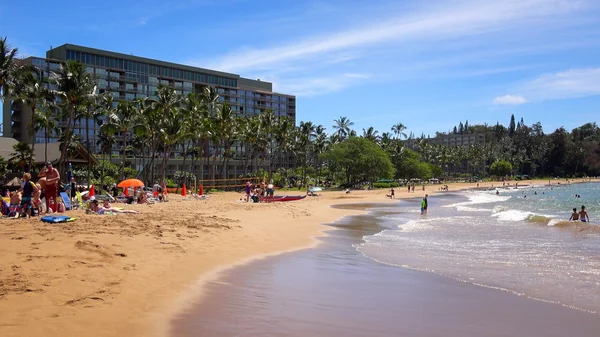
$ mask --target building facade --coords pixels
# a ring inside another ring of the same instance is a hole
[[[69,44],[48,50],[45,58],[29,57],[23,61],[40,69],[40,78],[46,79],[59,69],[61,63],[71,60],[81,62],[87,67],[87,71],[96,78],[98,93],[109,92],[118,101],[149,97],[155,98],[158,85],[166,85],[176,89],[178,93],[184,96],[193,92],[200,93],[208,86],[216,87],[220,102],[228,102],[238,115],[249,116],[271,110],[277,116],[287,116],[296,124],[296,96],[273,92],[272,83],[240,77],[240,75],[156,60]],[[3,107],[4,136],[28,143],[44,143],[46,134],[42,130],[33,136],[27,130],[32,114],[31,108],[16,102],[6,102]],[[99,126],[93,120],[81,120],[75,122],[74,133],[82,140],[86,140],[86,129],[89,133],[90,143],[90,152],[94,154],[100,153],[100,148],[97,144]],[[183,167],[178,164],[181,154],[176,150],[168,167],[168,174],[172,175],[176,171],[188,171],[190,166]],[[229,177],[245,170],[238,166],[242,163],[234,160],[230,163]],[[292,161],[286,158],[279,163],[273,163],[275,168],[289,166]],[[114,155],[119,155],[120,145],[112,150]],[[243,147],[238,146],[237,151],[243,151]],[[56,138],[51,138],[50,142],[57,142]],[[209,153],[216,150],[210,147]]]

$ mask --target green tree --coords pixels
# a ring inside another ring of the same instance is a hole
[[[34,140],[32,144],[32,151],[34,151],[36,133],[43,128],[43,124],[38,123],[38,119],[46,117],[38,115],[45,113],[42,111],[47,104],[54,101],[54,97],[42,82],[38,80],[37,75],[32,71],[19,71],[17,77],[17,83],[14,89],[15,99],[20,101],[32,109],[31,119],[27,126],[29,134]]]
[[[68,157],[67,150],[70,148],[74,124],[79,112],[87,105],[88,96],[96,91],[94,78],[87,72],[86,68],[82,63],[73,61],[68,61],[62,64],[54,80],[59,89],[55,92],[60,99],[59,103],[66,123],[62,132],[65,137],[61,137],[67,142],[62,147],[59,165],[59,172],[64,173]]]
[[[18,52],[18,48],[12,48],[7,42],[7,38],[0,38],[0,97],[4,100],[5,97],[8,96],[9,88],[13,82],[13,78],[15,70],[17,66],[15,61]]]
[[[25,167],[32,167],[33,160],[34,156],[32,148],[28,144],[21,142],[16,143],[18,144],[13,145],[13,151],[10,155],[10,159],[9,160],[15,167],[19,167],[25,171]]]
[[[495,162],[490,166],[490,172],[491,174],[499,177],[503,177],[509,175],[512,171],[512,165],[509,161],[500,160]]]
[[[363,132],[362,137],[369,140],[373,142],[377,142],[380,138],[381,137],[377,134],[380,133],[372,127],[367,128],[369,129],[364,129],[363,127]]]
[[[342,142],[332,146],[329,150],[323,153],[322,157],[329,167],[339,168],[344,173],[346,184],[355,184],[364,181],[368,181],[372,182],[382,178],[392,178],[395,170],[388,154],[373,142],[364,138],[356,137],[350,137]]]
[[[4,158],[0,156],[0,179],[4,180],[8,172],[8,164]]]
[[[345,139],[352,134],[352,130],[351,127],[355,124],[346,117],[340,117],[339,119],[335,119],[334,122],[333,128],[335,131],[334,135],[335,134],[339,139],[339,140],[343,140]]]
[[[513,137],[514,134],[516,130],[516,126],[514,114],[512,114],[511,117],[509,125],[509,137]]]
[[[404,131],[406,130],[406,126],[402,123],[400,122],[392,126],[391,130],[394,134],[396,138],[397,139],[401,138],[399,137],[401,136],[406,139],[407,137],[406,133]]]

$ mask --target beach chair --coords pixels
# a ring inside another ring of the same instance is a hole
[[[72,203],[70,198],[68,194],[65,192],[60,192],[60,196],[65,206],[65,209],[68,210],[72,210],[76,209],[76,206]]]

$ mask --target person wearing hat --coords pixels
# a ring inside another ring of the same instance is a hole
[[[58,195],[58,184],[60,180],[60,174],[57,169],[53,168],[52,162],[46,162],[45,166],[40,172],[38,176],[41,178],[45,178],[45,190],[44,195],[46,199],[46,210],[52,209],[55,213],[57,211],[57,207],[56,203]]]

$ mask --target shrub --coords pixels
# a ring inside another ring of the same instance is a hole
[[[378,182],[374,183],[373,182],[373,187],[376,188],[390,188],[390,183]]]

